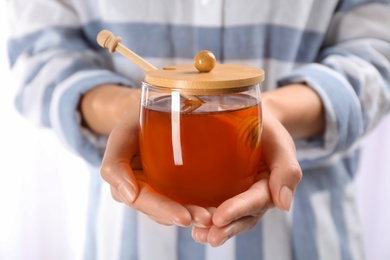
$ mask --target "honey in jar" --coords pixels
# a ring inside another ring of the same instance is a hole
[[[167,68],[163,70],[147,72],[143,83],[140,116],[140,126],[139,133],[141,157],[146,181],[155,191],[182,203],[199,205],[204,207],[220,205],[224,201],[246,190],[254,183],[261,159],[261,132],[262,124],[261,111],[260,84],[264,77],[262,70],[239,65],[217,64],[212,71],[197,71],[194,66],[185,65]]]

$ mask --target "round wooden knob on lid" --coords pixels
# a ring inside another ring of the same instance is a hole
[[[216,59],[213,53],[209,51],[205,50],[198,52],[194,59],[194,64],[196,68],[199,72],[209,72],[215,67],[216,63]]]
[[[146,83],[156,86],[178,89],[183,93],[187,93],[193,95],[208,95],[234,92],[236,88],[248,87],[259,83],[264,80],[264,70],[257,68],[248,66],[233,64],[216,64],[215,55],[208,51],[201,51],[195,56],[193,65],[182,65],[165,67],[161,70],[146,71],[145,77],[144,79]]]

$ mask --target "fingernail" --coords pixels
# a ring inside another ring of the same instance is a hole
[[[177,226],[182,227],[186,227],[189,225],[186,225],[178,221],[173,220],[172,223]]]
[[[195,221],[191,221],[191,225],[196,227],[203,228],[207,228],[210,226],[207,226],[201,223],[199,223]]]
[[[291,204],[293,196],[293,193],[291,189],[286,186],[283,186],[280,191],[280,195],[279,199],[281,203],[284,210],[289,211],[290,209]]]
[[[202,244],[207,244],[207,233],[201,232],[201,229],[198,230],[200,231],[195,232],[194,236],[193,237],[196,242]]]
[[[192,231],[192,236],[194,240],[198,243],[202,244],[206,244],[204,242],[199,240],[198,237],[198,230],[197,232],[194,228]]]
[[[229,238],[230,237],[225,237],[219,245],[220,246],[226,243],[226,242]]]
[[[133,203],[136,197],[136,192],[134,188],[131,183],[130,184],[127,180],[123,180],[121,184],[118,187],[118,191],[126,202],[129,203]]]

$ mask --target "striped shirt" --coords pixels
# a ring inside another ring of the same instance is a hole
[[[91,165],[92,175],[86,259],[299,259],[364,259],[357,216],[353,181],[358,165],[360,141],[390,109],[390,0],[299,0],[295,1],[277,0],[262,1],[212,0],[102,0],[98,1],[86,0],[38,0],[32,1],[8,0],[10,19],[9,59],[17,81],[18,93],[15,100],[17,109],[28,119],[40,126],[51,128],[65,145]],[[141,214],[112,201],[107,183],[102,183],[97,172],[107,139],[95,135],[80,126],[80,116],[77,109],[81,95],[98,85],[112,83],[135,88],[140,87],[143,76],[142,70],[118,54],[109,54],[96,44],[96,36],[101,29],[108,29],[123,39],[123,43],[157,67],[179,64],[191,63],[198,50],[207,49],[215,54],[219,63],[236,63],[264,68],[266,75],[263,92],[292,83],[305,83],[319,94],[325,107],[326,129],[322,137],[296,141],[299,161],[304,175],[295,195],[292,210],[288,213],[273,209],[250,231],[236,236],[221,247],[215,248],[195,243],[188,228],[168,227],[157,225]]]

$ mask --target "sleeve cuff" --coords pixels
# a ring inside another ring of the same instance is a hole
[[[79,101],[82,95],[91,89],[99,85],[110,83],[127,86],[135,86],[134,83],[125,78],[106,70],[91,70],[87,71],[80,71],[58,85],[53,96],[50,118],[52,127],[64,145],[73,152],[81,157],[91,165],[96,166],[100,166],[106,144],[107,138],[102,136],[97,135],[86,129],[81,127],[81,119],[78,110]]]
[[[298,159],[303,162],[305,161],[313,163],[315,161],[329,157],[337,151],[348,150],[357,138],[361,136],[363,131],[362,112],[360,103],[354,91],[348,81],[335,71],[326,66],[319,64],[310,64],[298,68],[288,75],[278,80],[278,86],[282,86],[295,83],[304,83],[316,91],[322,100],[325,112],[326,128],[323,136],[316,138],[301,140],[296,142],[298,153]]]

